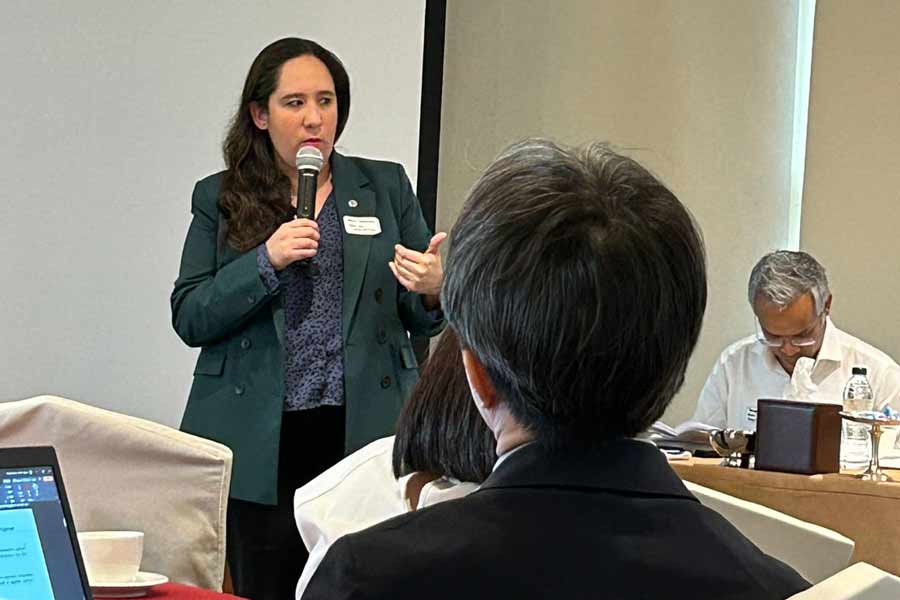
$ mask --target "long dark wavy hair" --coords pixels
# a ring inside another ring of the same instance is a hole
[[[266,108],[270,97],[277,87],[282,66],[286,61],[302,56],[311,55],[322,61],[333,79],[337,101],[338,117],[334,142],[340,137],[348,118],[350,106],[350,87],[348,74],[340,60],[331,52],[314,41],[298,38],[283,38],[272,43],[262,50],[252,63],[246,78],[239,107],[231,120],[223,145],[223,153],[227,171],[223,179],[219,206],[228,224],[227,242],[241,252],[251,249],[266,239],[284,222],[292,218],[293,211],[290,201],[290,179],[277,167],[275,153],[268,132],[257,128],[250,113],[251,102]]]
[[[445,476],[476,483],[482,483],[491,472],[496,459],[496,441],[491,431],[480,415],[471,396],[462,360],[459,339],[448,327],[442,334],[422,370],[421,376],[398,417],[392,461],[394,475],[398,478],[413,472],[426,472],[438,477]]]

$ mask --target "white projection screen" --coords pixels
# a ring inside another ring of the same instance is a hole
[[[0,401],[51,393],[174,426],[180,423],[197,351],[185,347],[171,328],[169,300],[190,215],[190,196],[195,181],[222,168],[221,141],[252,59],[268,43],[286,35],[313,38],[335,52],[345,63],[351,76],[352,107],[347,128],[337,147],[341,152],[400,161],[416,185],[426,1],[337,0],[333,2],[204,0],[181,1],[97,0],[6,0],[0,22],[0,59],[2,66],[0,137],[0,283],[2,287],[0,318]]]

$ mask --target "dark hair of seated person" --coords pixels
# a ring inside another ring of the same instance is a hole
[[[491,472],[496,458],[496,442],[492,433],[479,414],[472,398],[464,370],[458,337],[448,328],[440,337],[423,367],[420,378],[401,412],[397,423],[392,462],[394,475],[398,478],[414,472],[423,472],[438,477],[446,477],[477,483],[483,482]]]
[[[513,417],[547,450],[589,449],[617,437],[634,437],[661,417],[683,382],[686,367],[700,334],[707,297],[706,263],[701,233],[688,209],[651,173],[635,161],[598,142],[582,148],[563,147],[547,140],[532,139],[513,145],[489,166],[472,188],[450,236],[453,242],[445,263],[441,300],[448,324],[457,334],[461,344],[480,364]]]

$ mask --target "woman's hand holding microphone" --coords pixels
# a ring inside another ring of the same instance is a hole
[[[317,253],[318,243],[320,236],[317,222],[313,220],[300,218],[283,223],[269,238],[266,242],[266,249],[271,263],[276,271],[280,271],[296,261],[314,257]]]

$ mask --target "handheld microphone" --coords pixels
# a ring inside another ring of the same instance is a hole
[[[317,147],[307,145],[300,148],[296,154],[295,163],[298,170],[298,188],[296,214],[298,218],[314,219],[314,215],[318,176],[324,163],[323,155]]]

